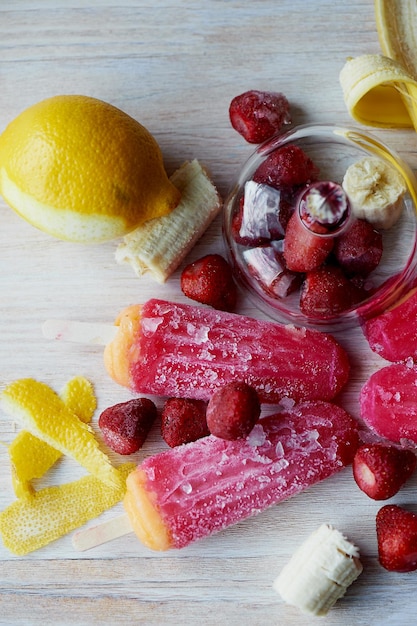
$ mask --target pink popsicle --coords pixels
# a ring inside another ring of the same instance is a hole
[[[417,288],[411,290],[403,300],[393,308],[376,317],[369,320],[363,325],[363,332],[372,350],[387,360],[393,362],[405,361],[409,358],[417,358]]]
[[[410,367],[401,363],[387,366],[377,371],[370,377],[361,390],[360,403],[361,416],[363,420],[373,432],[391,441],[399,443],[403,440],[409,440],[417,444],[417,367]]]
[[[128,477],[124,504],[133,528],[141,541],[153,549],[181,548],[258,513],[324,479],[351,463],[358,444],[357,423],[341,408],[327,402],[317,401],[303,403],[290,410],[260,420],[246,440],[229,441],[211,436],[163,452],[144,460]]]
[[[199,306],[180,304],[153,299],[140,306],[134,306],[122,312],[116,323],[119,327],[115,340],[105,347],[105,363],[108,371],[113,378],[136,392],[161,396],[184,397],[208,400],[216,389],[234,380],[243,381],[256,388],[262,402],[275,403],[287,396],[297,401],[334,398],[346,383],[349,375],[349,363],[347,354],[331,335],[317,331],[269,322]]]

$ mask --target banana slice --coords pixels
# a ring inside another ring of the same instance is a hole
[[[287,565],[283,569],[273,583],[273,587],[281,596],[284,601],[299,608],[303,612],[318,616],[325,616],[336,601],[344,595],[348,587],[356,580],[363,570],[359,557],[359,550],[338,531],[328,524],[323,524],[298,548]]]
[[[184,163],[170,178],[171,182],[181,191],[181,200],[175,209],[168,215],[148,221],[124,237],[123,242],[117,247],[115,255],[118,264],[128,263],[139,277],[149,270],[157,282],[164,283],[179,265],[219,212],[222,204],[219,194],[205,171],[196,159],[192,161]]]
[[[390,165],[378,157],[365,157],[349,166],[343,179],[342,186],[349,198],[353,214],[360,219],[364,219],[373,224],[376,229],[390,229],[400,217],[403,209],[402,199],[406,191],[406,184],[400,173]]]

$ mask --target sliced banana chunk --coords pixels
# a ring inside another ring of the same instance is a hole
[[[364,219],[373,224],[376,229],[389,229],[395,224],[401,215],[403,208],[402,199],[406,191],[406,184],[401,174],[393,167],[378,157],[365,157],[350,165],[347,170],[343,179],[342,185],[351,203],[353,214],[360,219]]]
[[[330,609],[345,593],[347,589],[357,578],[363,570],[359,557],[359,550],[338,531],[328,524],[323,524],[298,548],[287,565],[282,570],[280,574],[273,583],[273,587],[281,596],[284,601],[298,608],[305,613],[320,616],[326,615]]]
[[[124,237],[123,242],[117,247],[115,255],[116,262],[120,264],[126,263],[131,265],[136,274],[140,276],[149,271],[158,283],[164,283],[179,265],[219,212],[222,204],[219,194],[203,167],[195,160],[183,164],[170,178],[171,182],[181,191],[181,200],[175,209],[168,215],[148,221]]]

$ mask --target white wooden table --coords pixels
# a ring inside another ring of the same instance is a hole
[[[379,51],[372,0],[252,0],[122,0],[2,0],[0,4],[0,131],[24,108],[43,98],[60,93],[85,93],[113,103],[143,123],[159,140],[169,174],[185,160],[195,157],[207,166],[223,196],[239,168],[253,150],[229,125],[228,106],[233,96],[251,88],[283,91],[291,102],[294,123],[321,122],[350,123],[337,77],[347,57]],[[305,493],[231,529],[181,551],[155,554],[144,548],[132,534],[89,552],[74,553],[70,535],[29,556],[18,559],[0,545],[0,625],[114,624],[290,626],[312,624],[314,620],[283,604],[272,588],[272,582],[299,543],[322,522],[330,522],[356,542],[361,549],[364,573],[322,623],[328,625],[410,625],[415,623],[417,573],[392,575],[378,565],[374,522],[379,505],[359,492],[348,470]],[[148,277],[137,279],[129,268],[114,263],[115,242],[93,247],[60,242],[27,225],[0,199],[0,389],[19,377],[36,377],[58,390],[75,374],[85,374],[94,384],[99,404],[94,426],[101,409],[129,398],[129,392],[112,383],[105,374],[100,349],[48,342],[41,335],[41,324],[49,316],[110,323],[121,308],[155,295],[184,302],[179,286],[179,271],[162,287]],[[369,349],[359,330],[338,337],[351,354],[353,376],[340,401],[357,417],[359,389],[370,373],[384,364]],[[376,131],[376,135],[401,153],[417,170],[417,139],[414,131]],[[192,252],[187,260],[222,249],[220,217]],[[6,446],[0,446],[0,505],[3,509],[13,498]],[[76,464],[64,459],[48,479],[51,483],[75,478],[81,473]],[[397,495],[393,501],[417,507],[417,477]],[[164,448],[157,425],[135,460]],[[7,445],[20,428],[3,414],[0,418],[0,440]],[[243,297],[238,311],[262,317]],[[121,505],[102,518],[122,512]]]

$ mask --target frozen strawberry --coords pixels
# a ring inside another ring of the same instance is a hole
[[[231,267],[225,259],[219,254],[209,254],[186,266],[182,272],[181,277],[181,290],[187,297],[203,304],[209,305],[216,309],[227,311],[232,311],[236,305],[237,295],[237,288],[233,278]]]
[[[306,274],[306,277],[301,289],[300,300],[300,309],[305,316],[321,319],[326,319],[338,314],[351,308],[365,297],[366,292],[355,285],[345,276],[339,267],[330,265],[321,267]]]
[[[334,254],[339,264],[348,275],[352,275],[357,274],[362,276],[366,276],[372,272],[379,264],[383,253],[383,245],[381,233],[374,229],[372,225],[365,220],[357,219],[349,229],[335,240]]]
[[[284,242],[284,256],[287,268],[290,270],[298,272],[307,272],[316,269],[322,265],[329,255],[333,248],[334,239],[330,237],[321,237],[310,232],[301,222],[298,215],[294,212],[290,218],[287,227]]]
[[[392,362],[398,362],[407,360],[408,358],[417,359],[417,289],[413,288],[397,305],[378,316],[370,319],[363,325],[362,329],[371,349],[385,359]]]
[[[273,245],[251,248],[244,251],[243,256],[248,268],[249,273],[254,277],[265,292],[273,297],[284,298],[291,294],[299,288],[303,280],[303,275],[299,273],[293,272],[287,269],[284,258],[283,253]]]
[[[217,390],[210,399],[207,408],[207,424],[211,434],[223,439],[232,440],[243,438],[249,434],[259,418],[261,409],[259,398],[255,389],[243,382],[232,382]]]
[[[109,407],[102,412],[99,418],[98,424],[105,442],[112,450],[121,455],[128,455],[132,454],[141,448],[155,420],[157,413],[156,405],[150,400],[146,398],[137,398],[132,400]]]
[[[253,177],[254,182],[266,184],[276,188],[287,187],[294,188],[317,180],[319,174],[319,170],[312,160],[300,147],[293,144],[287,144],[271,152],[257,169]]]
[[[243,136],[245,140],[251,143],[260,143],[267,140],[280,130],[283,125],[291,122],[290,108],[288,100],[282,93],[251,90],[234,97],[229,106],[229,116],[233,128]]]
[[[394,496],[415,471],[417,459],[413,451],[404,449],[400,449],[393,446],[380,443],[363,445],[357,450],[353,462],[353,473],[355,481],[361,490],[374,500],[384,500]]]
[[[361,389],[360,400],[361,417],[367,426],[378,435],[396,443],[406,440],[417,443],[417,367],[403,364],[392,364],[378,370],[371,375]]]
[[[161,433],[164,440],[170,447],[174,447],[197,440],[210,434],[207,426],[206,415],[206,402],[198,400],[179,398],[170,398],[166,402],[163,408],[161,420]]]
[[[414,513],[396,505],[386,505],[379,510],[376,517],[376,529],[378,545],[379,563],[386,569],[390,571],[403,572],[409,572],[417,569],[417,515]]]

